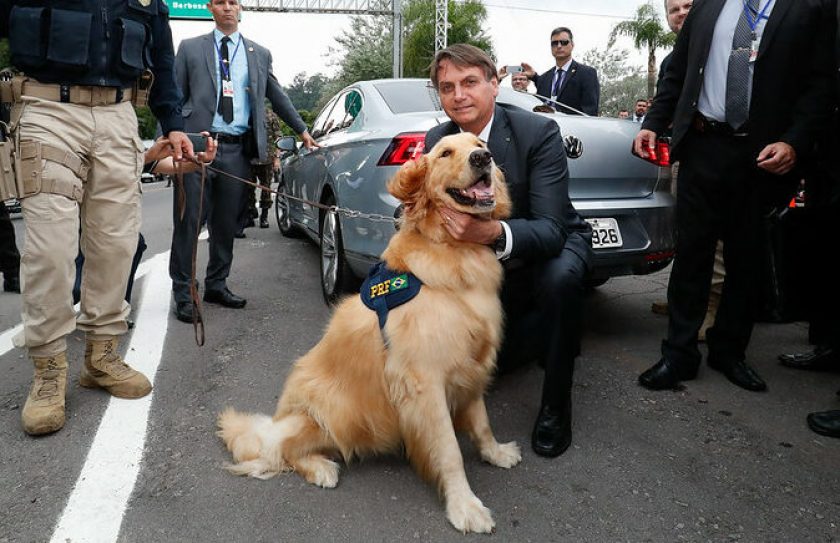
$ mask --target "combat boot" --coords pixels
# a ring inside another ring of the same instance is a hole
[[[65,422],[65,396],[67,372],[67,363],[66,352],[50,357],[32,357],[35,368],[32,386],[21,414],[21,420],[25,433],[32,435],[41,435],[54,432],[62,428]]]
[[[146,377],[126,364],[117,352],[118,342],[116,336],[98,336],[99,339],[87,339],[84,364],[80,377],[80,385],[89,388],[103,388],[112,395],[120,398],[133,399],[145,396],[152,390],[152,385]]]

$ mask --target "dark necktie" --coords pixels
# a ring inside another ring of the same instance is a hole
[[[552,94],[554,97],[558,97],[560,93],[565,75],[565,71],[561,69],[557,71],[557,75],[555,85],[552,91]]]
[[[219,96],[218,112],[226,123],[231,123],[233,120],[233,100],[232,96],[225,96],[223,89],[224,85],[224,81],[231,81],[228,44],[232,41],[226,36],[221,39],[221,55],[223,68],[219,69],[222,81],[220,85]]]
[[[746,123],[749,113],[750,56],[753,33],[748,22],[746,13],[742,12],[737,24],[733,38],[732,51],[729,59],[726,86],[726,97],[725,110],[726,122],[736,130]],[[746,0],[752,16],[757,25],[758,21],[757,7],[759,0]]]

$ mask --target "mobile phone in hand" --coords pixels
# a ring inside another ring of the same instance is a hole
[[[197,153],[206,151],[206,136],[199,133],[186,133],[193,146],[194,153]]]
[[[523,71],[523,69],[521,65],[508,65],[504,68],[506,68],[506,72],[509,74],[519,73]]]

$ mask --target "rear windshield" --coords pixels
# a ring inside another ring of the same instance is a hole
[[[374,86],[383,98],[392,113],[397,114],[420,112],[441,111],[442,109],[437,93],[429,81],[409,80],[375,83]],[[518,92],[506,87],[501,87],[497,102],[515,105],[529,111],[542,104],[540,100],[526,93]]]

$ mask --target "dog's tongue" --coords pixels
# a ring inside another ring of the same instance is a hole
[[[483,201],[493,197],[493,192],[487,180],[481,179],[473,185],[462,191],[465,195],[477,200]]]

